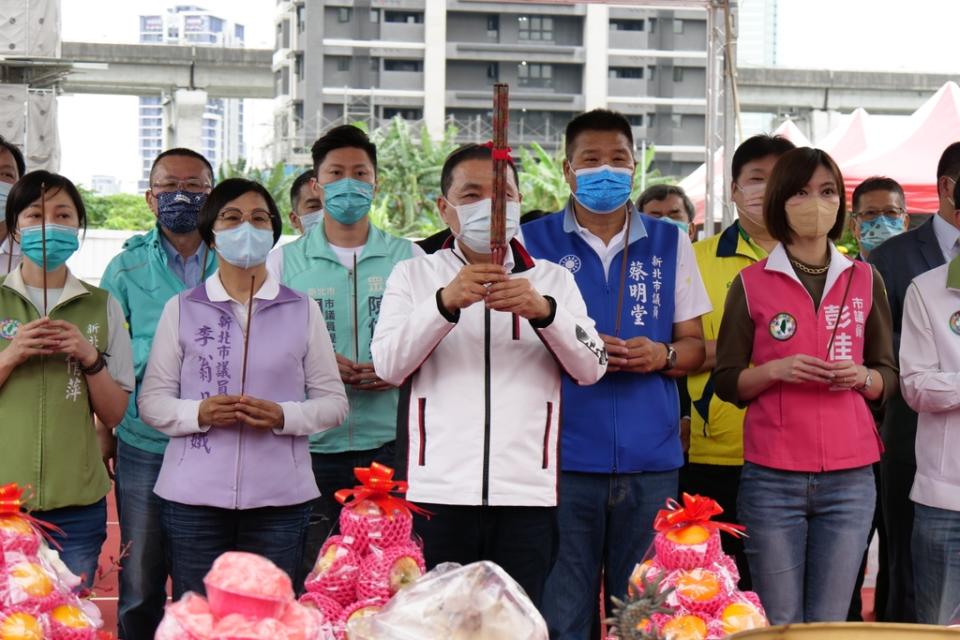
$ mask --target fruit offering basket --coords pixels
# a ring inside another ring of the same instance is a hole
[[[418,580],[426,570],[421,545],[413,536],[412,513],[428,514],[402,497],[407,488],[407,483],[393,479],[394,469],[374,462],[369,468],[356,468],[354,472],[360,484],[351,489],[342,489],[334,495],[343,506],[339,520],[340,534],[329,537],[322,546],[314,567],[305,582],[306,593],[300,599],[302,604],[315,608],[332,627],[337,638],[352,638],[346,631],[350,621],[376,614],[397,594]]]
[[[347,638],[355,640],[548,640],[546,623],[522,589],[502,568],[492,562],[482,561],[465,566],[449,563],[440,565],[410,587],[395,596],[382,610],[370,616],[350,621],[347,627]]]
[[[720,532],[740,536],[746,535],[742,526],[711,520],[724,511],[713,499],[684,493],[682,505],[671,499],[655,518],[656,535],[652,550],[634,570],[630,578],[626,600],[614,599],[616,608],[609,622],[613,628],[613,637],[622,640],[712,640],[726,637],[739,632],[767,627],[768,623],[762,604],[755,593],[738,591],[739,575],[734,560],[723,553],[720,544]]]

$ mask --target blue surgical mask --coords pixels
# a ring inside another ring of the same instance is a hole
[[[904,232],[905,228],[904,218],[889,218],[886,216],[882,215],[872,221],[864,220],[859,223],[860,235],[859,244],[865,251],[870,252],[885,241],[894,236]]]
[[[160,225],[174,233],[179,234],[189,233],[197,229],[199,211],[207,197],[207,193],[199,192],[176,191],[156,194],[158,205],[158,220]]]
[[[457,206],[447,201],[456,211],[460,225],[459,231],[456,235],[459,241],[476,253],[487,254],[491,253],[491,225],[492,201],[490,198]],[[520,225],[520,203],[515,201],[507,201],[506,206],[506,213],[505,238],[508,243],[516,236]]]
[[[0,181],[0,218],[2,218],[5,211],[6,204],[9,193],[13,185],[6,182]]]
[[[671,218],[665,216],[658,219],[662,221],[672,225],[680,229],[685,234],[689,234],[689,223],[675,220]]]
[[[323,213],[323,209],[320,209],[313,212],[306,213],[299,216],[300,224],[301,222],[302,231],[304,235],[310,231],[310,229],[322,222]]]
[[[350,178],[342,178],[342,179],[323,185],[323,195],[324,211],[339,223],[346,225],[354,224],[367,214],[372,204],[374,189],[373,184]]]
[[[220,258],[232,265],[244,269],[264,263],[274,244],[273,229],[259,229],[248,222],[244,222],[232,229],[215,231],[215,242],[216,250]]]
[[[58,269],[79,249],[78,228],[74,227],[47,223],[45,227],[45,234],[42,225],[36,225],[21,229],[21,247],[23,255],[30,261],[39,266],[43,267],[43,241],[46,237],[46,271],[52,271]]]
[[[599,167],[580,169],[575,171],[577,188],[574,196],[579,203],[588,210],[594,213],[614,213],[627,202],[631,194],[633,170],[628,168],[603,165]]]

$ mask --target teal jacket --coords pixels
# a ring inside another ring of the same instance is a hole
[[[168,438],[140,420],[137,405],[137,399],[160,315],[167,301],[188,287],[169,268],[167,255],[162,245],[159,228],[155,228],[148,233],[132,237],[124,243],[123,251],[110,261],[101,279],[100,286],[116,298],[123,310],[131,336],[136,385],[135,393],[131,394],[125,415],[117,431],[119,439],[126,444],[154,454],[163,454]],[[206,260],[205,279],[218,268],[214,251],[205,252],[201,248],[201,254]]]
[[[320,305],[336,352],[352,360],[367,363],[372,362],[370,346],[386,282],[394,265],[413,256],[413,242],[396,238],[371,225],[366,245],[358,258],[357,273],[343,266],[329,245],[323,227],[319,225],[299,239],[283,247],[283,284],[308,295]],[[336,428],[311,436],[311,451],[315,453],[334,453],[375,449],[395,439],[398,399],[398,391],[357,391],[347,387],[350,410],[344,422]],[[357,319],[358,339],[354,340],[354,315]],[[354,283],[358,294],[354,299]]]

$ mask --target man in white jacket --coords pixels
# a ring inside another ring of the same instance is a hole
[[[505,266],[489,264],[491,197],[494,189],[490,148],[470,144],[451,153],[442,168],[439,210],[455,237],[439,252],[399,263],[389,277],[371,349],[377,376],[401,387],[397,444],[399,473],[409,481],[409,498],[434,514],[430,519],[418,519],[415,530],[423,539],[428,566],[448,561],[468,563],[484,559],[499,563],[539,606],[545,581],[556,556],[558,534],[556,521],[560,387],[562,369],[581,384],[593,384],[605,373],[607,356],[574,280],[566,269],[545,261],[533,262],[517,238],[520,199],[513,165],[507,175],[507,233],[510,245]]]
[[[954,616],[960,616],[960,474],[960,256],[950,262],[916,277],[909,286],[905,297],[900,349],[901,383],[903,399],[918,413],[916,448],[917,470],[910,496],[914,503],[914,520],[912,538],[913,571],[917,618],[917,622],[941,625],[955,623]],[[960,184],[954,189],[954,201],[960,200]],[[960,208],[954,223],[960,225]]]

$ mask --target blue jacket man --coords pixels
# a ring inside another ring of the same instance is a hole
[[[608,373],[593,387],[581,387],[564,380],[562,412],[561,472],[559,493],[560,553],[546,584],[544,611],[553,639],[586,640],[594,628],[599,588],[597,577],[603,569],[607,596],[624,596],[631,571],[651,543],[655,513],[677,492],[678,469],[684,464],[679,435],[679,403],[675,379],[701,366],[705,356],[700,317],[711,309],[687,235],[671,224],[641,215],[630,202],[635,165],[631,125],[621,114],[599,109],[576,116],[567,126],[564,174],[573,195],[564,211],[522,226],[525,243],[533,257],[551,260],[572,271],[609,355]]]

